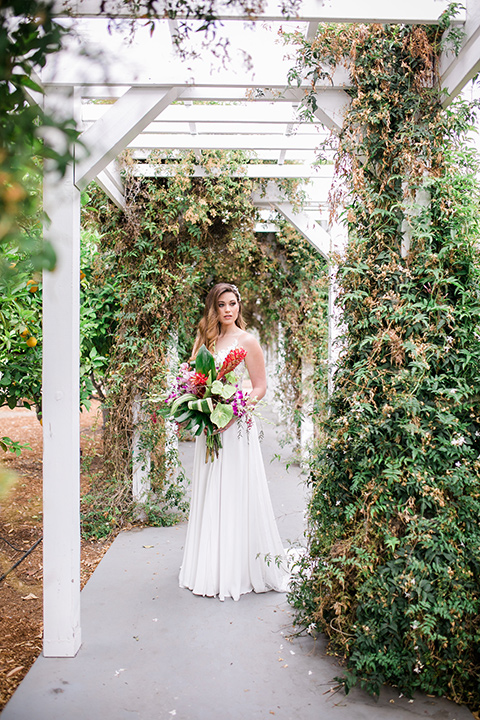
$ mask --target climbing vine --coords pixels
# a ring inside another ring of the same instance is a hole
[[[301,357],[315,361],[317,396],[321,395],[322,375],[321,352],[325,347],[326,319],[325,261],[296,233],[281,223],[277,234],[254,233],[258,214],[251,200],[254,181],[230,175],[249,161],[242,153],[203,152],[204,177],[194,177],[194,168],[199,162],[191,152],[178,159],[178,173],[173,177],[136,178],[134,162],[127,156],[125,160],[126,211],[119,211],[97,189],[89,190],[92,199],[85,220],[100,230],[101,252],[108,255],[108,275],[116,277],[120,305],[105,383],[108,420],[105,430],[105,471],[83,504],[89,532],[95,532],[100,518],[103,532],[134,517],[136,510],[132,495],[133,408],[136,402],[142,403],[141,449],[152,457],[149,478],[153,492],[145,505],[150,522],[171,523],[185,507],[173,460],[166,447],[164,427],[147,398],[159,392],[173,354],[183,361],[188,359],[207,292],[214,283],[226,280],[240,287],[247,325],[258,332],[264,345],[276,340],[280,322],[289,338],[287,363],[289,383],[298,397],[301,393]],[[161,167],[163,156],[153,153],[148,164]],[[296,185],[286,187],[294,201]]]
[[[309,546],[290,598],[297,612],[297,624],[312,633],[326,632],[331,650],[345,657],[343,680],[347,691],[356,683],[375,694],[386,681],[409,695],[418,689],[478,707],[480,658],[480,418],[478,389],[480,378],[480,271],[477,242],[479,234],[477,158],[465,140],[476,109],[462,101],[442,110],[436,72],[442,27],[322,26],[314,40],[294,39],[300,46],[292,79],[306,71],[314,83],[345,62],[352,78],[351,101],[338,142],[336,201],[343,201],[351,241],[339,265],[340,304],[344,320],[343,349],[335,377],[335,389],[311,470],[312,498],[309,511]]]

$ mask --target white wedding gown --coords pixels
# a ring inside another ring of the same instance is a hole
[[[194,594],[205,596],[218,596],[221,601],[228,597],[238,600],[240,595],[253,591],[258,593],[273,590],[286,593],[289,577],[286,568],[286,557],[275,521],[255,421],[248,432],[244,421],[238,421],[221,434],[222,447],[216,460],[205,462],[206,442],[203,433],[196,441],[190,513],[183,559],[179,579],[180,586],[192,590]],[[234,371],[240,383],[245,369],[244,362]],[[216,356],[217,362],[222,362],[231,347]]]

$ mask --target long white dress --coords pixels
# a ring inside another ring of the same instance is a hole
[[[203,433],[196,441],[192,487],[191,507],[183,559],[179,579],[180,586],[192,590],[194,594],[205,596],[218,596],[221,601],[228,597],[238,600],[240,595],[253,591],[258,593],[273,590],[285,593],[288,583],[285,553],[275,521],[255,421],[248,431],[245,422],[240,420],[222,433],[222,447],[216,460],[205,462],[206,442]],[[243,362],[235,372],[239,382],[245,370]],[[216,361],[222,363],[231,347],[216,356]]]

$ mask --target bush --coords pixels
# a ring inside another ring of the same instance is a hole
[[[343,41],[356,60],[352,70],[355,88],[340,147],[339,165],[351,191],[348,209],[350,244],[337,272],[345,327],[343,350],[336,375],[329,416],[322,425],[323,440],[312,463],[309,548],[291,593],[299,624],[312,631],[325,631],[332,649],[345,657],[344,681],[347,692],[354,683],[375,694],[386,681],[410,696],[417,689],[478,707],[480,700],[480,396],[480,268],[476,244],[479,233],[477,169],[475,156],[463,140],[472,120],[472,108],[461,102],[445,113],[426,80],[433,69],[436,33],[419,28],[377,27],[343,29]],[[338,44],[337,38],[326,28],[324,38]],[[411,238],[406,244],[406,225]]]

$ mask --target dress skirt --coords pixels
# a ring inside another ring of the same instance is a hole
[[[196,439],[191,506],[183,562],[180,570],[179,583],[181,587],[188,588],[195,594],[206,596],[230,597],[237,601],[242,594],[252,591],[259,593],[274,590],[286,593],[289,578],[286,568],[286,557],[274,517],[255,420],[248,432],[244,421],[238,421],[221,434],[222,446],[215,461],[205,462],[206,444],[204,435]]]

